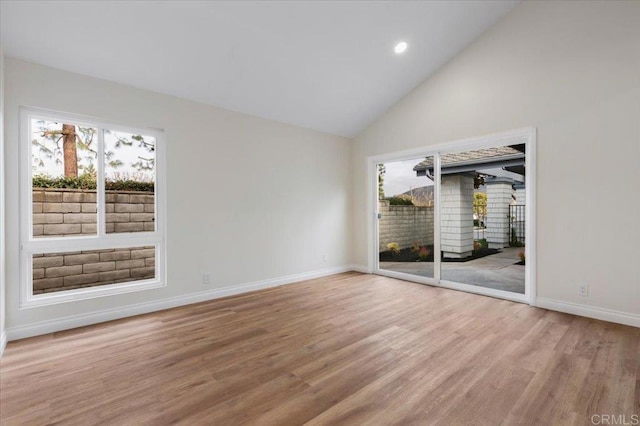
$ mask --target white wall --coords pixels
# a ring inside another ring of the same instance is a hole
[[[4,173],[4,95],[4,56],[2,46],[0,44],[0,355],[1,357],[6,344],[5,321],[5,311],[6,307],[5,299],[5,277],[6,273],[5,262],[5,225],[4,221],[5,215],[5,183],[6,181]]]
[[[533,125],[538,130],[537,167],[537,231],[538,245],[537,288],[539,298],[591,306],[626,313],[637,320],[640,313],[640,112],[640,2],[582,2],[524,2],[469,47],[387,112],[356,138],[353,151],[354,237],[354,261],[362,265],[367,264],[366,157]],[[590,285],[590,294],[587,298],[577,295],[580,282]]]
[[[175,98],[58,70],[6,57],[6,171],[9,184],[7,191],[7,322],[10,338],[32,334],[31,323],[48,324],[72,315],[78,318],[93,312],[192,294],[208,290],[346,265],[350,259],[350,140],[232,112]],[[161,289],[31,309],[18,309],[18,134],[18,113],[20,105],[37,107],[93,116],[134,126],[161,128],[166,131],[168,182],[168,287]],[[212,272],[212,284],[202,285],[201,274],[206,271]],[[210,193],[208,200],[198,195],[202,190]],[[70,321],[66,325],[78,325],[78,321]],[[328,254],[328,262],[323,261],[323,254]]]
[[[115,312],[125,306],[178,298],[183,301],[203,291],[345,265],[353,261],[362,265],[367,263],[366,157],[526,126],[538,128],[537,212],[538,220],[538,294],[541,298],[640,315],[640,223],[640,64],[640,4],[636,2],[523,2],[509,15],[365,130],[351,145],[348,140],[9,58],[5,58],[5,120],[7,255],[6,326],[22,337],[49,324],[72,325],[94,321],[93,312]],[[38,308],[18,310],[18,105],[32,106],[88,115],[131,125],[166,129],[168,147],[168,288]],[[577,295],[578,283],[590,284],[590,295],[586,299]],[[201,285],[201,272],[212,271],[212,285]],[[211,199],[194,198],[194,191],[209,190]],[[329,254],[329,262],[323,262],[323,253]],[[71,316],[79,320],[63,322]]]

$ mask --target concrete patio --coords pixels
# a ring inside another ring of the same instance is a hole
[[[443,280],[474,285],[517,293],[524,294],[525,288],[525,266],[514,264],[520,261],[519,252],[523,251],[524,247],[509,247],[504,249],[499,253],[466,262],[442,262],[441,280]],[[433,277],[434,264],[430,262],[380,262],[380,269],[428,277]]]

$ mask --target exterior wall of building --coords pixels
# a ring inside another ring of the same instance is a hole
[[[100,250],[33,255],[33,294],[39,294],[88,287],[155,278],[155,247],[137,247],[135,248]]]
[[[517,214],[511,218],[511,226],[515,231],[515,235],[519,241],[524,242],[525,234],[525,211],[524,207],[517,207],[515,212],[513,212]],[[520,206],[526,206],[527,202],[526,197],[526,187],[522,184],[515,184],[514,187],[515,205]]]
[[[512,203],[513,187],[513,182],[511,179],[499,178],[485,182],[487,189],[487,212],[485,236],[490,248],[495,248],[500,249],[509,246],[510,236],[510,214],[509,207]]]
[[[525,205],[527,204],[526,199],[526,187],[522,184],[518,184],[514,185],[515,190],[514,194],[515,198],[515,204],[518,205]]]
[[[461,175],[446,175],[442,177],[441,194],[441,248],[444,257],[457,258],[461,258],[469,256],[473,250],[473,176]]]

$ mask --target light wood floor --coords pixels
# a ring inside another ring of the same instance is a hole
[[[287,286],[10,343],[0,364],[0,409],[2,424],[155,425],[178,423],[193,425],[280,424],[433,424],[452,425],[543,424],[591,424],[591,414],[631,415],[640,413],[640,329],[533,308],[520,304],[376,276],[348,273]]]

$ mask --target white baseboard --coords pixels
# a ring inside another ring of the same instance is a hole
[[[371,274],[372,272],[372,270],[368,268],[368,266],[356,264],[352,264],[351,266],[350,264],[351,271],[359,272],[367,274]]]
[[[218,289],[182,295],[170,298],[141,303],[89,313],[76,315],[8,328],[4,337],[5,341],[11,341],[94,324],[157,311],[244,293],[327,276],[354,270],[352,264],[264,280]]]
[[[636,314],[591,306],[538,297],[536,300],[536,306],[542,308],[581,316],[622,324],[636,327],[640,327],[640,314]]]
[[[0,334],[0,358],[1,358],[5,348],[8,341],[8,337],[6,331],[4,330],[2,330]]]
[[[345,272],[354,271],[364,273],[371,273],[366,266],[354,264],[336,267],[253,282],[235,286],[183,295],[170,298],[136,304],[89,313],[19,326],[9,328],[0,335],[0,358],[8,341],[10,341],[75,328],[176,307],[254,291],[336,274]],[[538,307],[632,326],[640,327],[640,315],[590,306],[571,303],[557,300],[538,297],[536,301]]]

